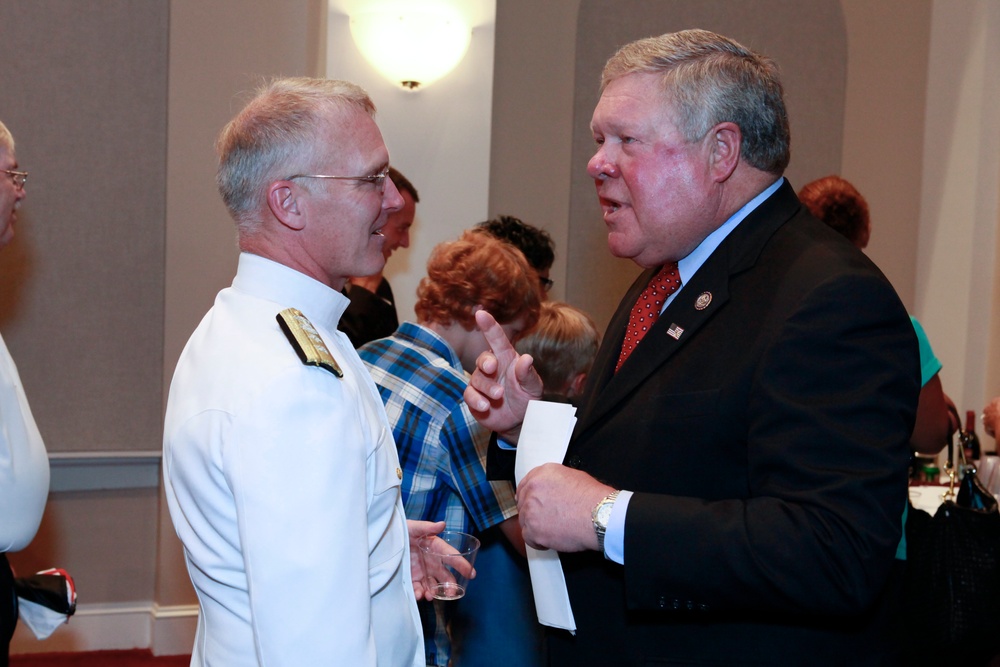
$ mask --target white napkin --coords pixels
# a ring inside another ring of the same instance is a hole
[[[548,462],[561,463],[565,457],[570,437],[576,422],[576,408],[569,404],[541,401],[531,401],[528,406],[518,442],[515,464],[515,479],[517,483],[533,468]],[[538,619],[541,624],[567,630],[575,635],[576,627],[558,552],[552,550],[540,550],[527,546],[527,557]]]
[[[949,488],[947,485],[919,485],[908,487],[910,501],[914,508],[924,510],[933,516],[942,503],[945,495]],[[955,491],[957,495],[957,485]]]

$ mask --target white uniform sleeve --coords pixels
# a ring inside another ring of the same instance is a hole
[[[50,472],[46,450],[26,398],[16,367],[2,338],[0,338],[0,518],[0,552],[18,551],[27,546],[33,538],[40,524],[48,493]]]

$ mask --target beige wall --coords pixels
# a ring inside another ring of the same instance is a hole
[[[978,412],[989,398],[1000,394],[1000,339],[995,328],[998,285],[996,278],[996,251],[1000,213],[1000,83],[995,68],[1000,59],[1000,4],[994,0],[972,0],[965,2],[937,0],[933,3],[924,127],[923,170],[915,196],[920,200],[916,310],[943,365],[941,376],[945,389],[960,409]]]
[[[574,167],[571,160],[573,132],[572,122],[576,43],[579,0],[552,0],[542,3],[532,0],[503,0],[497,3],[497,17],[489,198],[489,216],[509,214],[546,229],[556,243],[556,257],[550,275],[555,282],[550,296],[557,299],[567,299],[567,273],[570,207],[569,188]]]
[[[31,174],[14,241],[0,254],[0,325],[20,371],[35,416],[50,452],[140,451],[158,448],[161,393],[164,258],[163,239],[167,63],[168,0],[133,3],[126,0],[104,0],[95,6],[50,0],[25,3],[3,0],[0,11],[0,116],[14,134],[20,165]]]
[[[923,137],[932,3],[928,0],[872,3],[866,0],[843,0],[844,12],[849,36],[847,93],[844,134],[842,175],[856,185],[868,200],[874,230],[867,252],[882,268],[911,312],[915,310],[915,287],[920,200],[916,190],[921,179],[923,159]]]

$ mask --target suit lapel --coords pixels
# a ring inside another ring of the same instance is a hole
[[[622,346],[632,307],[639,297],[641,293],[658,269],[654,268],[644,271],[638,276],[621,301],[606,330],[594,362],[588,376],[581,406],[581,414],[588,412],[593,402],[600,398],[602,390],[614,376],[614,370]]]
[[[659,373],[668,360],[692,340],[717,311],[724,308],[729,299],[731,278],[754,265],[764,247],[775,231],[799,210],[800,205],[787,179],[779,189],[741,222],[718,247],[676,296],[618,372],[614,371],[631,308],[656,269],[643,272],[623,299],[608,328],[593,367],[577,430],[579,434],[616,407],[652,374]]]

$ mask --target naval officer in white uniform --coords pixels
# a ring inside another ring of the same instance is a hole
[[[387,175],[389,158],[367,93],[349,82],[287,78],[268,85],[225,127],[219,140],[218,186],[237,227],[241,256],[233,285],[221,292],[183,351],[171,384],[165,421],[164,471],[169,508],[199,600],[200,616],[191,665],[254,666],[303,665],[423,666],[423,645],[414,595],[424,596],[420,559],[411,562],[411,539],[443,529],[443,523],[406,522],[400,495],[401,474],[394,443],[377,390],[345,334],[336,326],[349,301],[340,293],[348,276],[376,273],[383,265],[381,227],[404,202]]]

